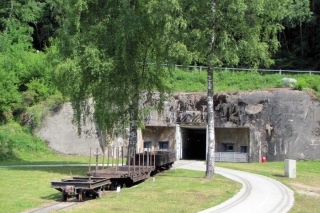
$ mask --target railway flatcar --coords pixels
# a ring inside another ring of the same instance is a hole
[[[155,175],[158,171],[170,168],[176,159],[175,151],[168,150],[156,151],[146,151],[136,153],[127,163],[127,165],[119,165],[119,154],[116,158],[116,164],[111,166],[108,164],[105,169],[103,164],[100,170],[98,164],[98,152],[96,156],[96,167],[95,171],[91,171],[91,155],[90,153],[89,170],[86,177],[74,177],[67,179],[63,179],[55,181],[51,181],[51,187],[61,192],[61,201],[67,201],[70,197],[75,197],[80,201],[84,201],[88,196],[94,199],[101,197],[103,190],[114,190],[118,187],[129,186],[138,183],[147,179],[152,175]]]

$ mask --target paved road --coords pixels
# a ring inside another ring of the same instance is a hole
[[[250,213],[284,213],[289,211],[293,205],[294,201],[294,192],[290,189],[279,182],[270,178],[263,176],[246,172],[239,171],[217,167],[215,167],[215,172],[228,178],[240,182],[242,185],[242,189],[234,197],[215,207],[200,212],[203,213],[212,213],[210,212],[218,213],[222,212],[227,213],[243,213],[241,212]],[[198,161],[187,161],[181,160],[174,163],[174,168],[183,168],[187,169],[205,171],[205,163]]]

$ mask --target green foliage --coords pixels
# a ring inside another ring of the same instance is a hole
[[[37,129],[41,126],[43,119],[51,112],[45,106],[41,104],[37,104],[27,108],[25,118],[25,124],[27,124],[33,129]]]
[[[183,33],[183,38],[188,47],[190,47],[190,51],[198,54],[200,59],[196,58],[194,59],[211,66],[232,65],[237,65],[253,67],[257,68],[261,65],[269,66],[274,62],[271,59],[271,53],[275,52],[280,45],[277,38],[278,34],[284,28],[280,23],[283,18],[290,0],[271,1],[257,0],[224,0],[226,1],[196,1],[198,2],[183,1],[187,6],[184,7],[184,12],[188,19],[186,21],[187,25],[186,29]],[[197,39],[194,37],[200,34]],[[211,5],[212,2],[216,4]],[[195,38],[197,42],[194,42]]]
[[[139,98],[141,94],[147,92],[147,97],[150,101],[153,91],[161,92],[159,103],[149,101],[149,105],[160,110],[164,100],[165,92],[170,92],[167,81],[173,64],[177,61],[184,63],[190,63],[192,57],[189,53],[185,44],[179,40],[179,28],[183,28],[185,23],[182,17],[182,10],[178,2],[166,1],[136,1],[128,2],[124,1],[98,0],[89,1],[75,0],[62,3],[65,5],[67,21],[61,30],[60,39],[58,44],[60,56],[63,60],[58,65],[55,73],[59,83],[60,88],[64,95],[69,96],[75,113],[75,119],[79,125],[90,112],[90,104],[86,101],[93,96],[94,116],[101,130],[107,129],[111,131],[115,125],[121,125],[121,129],[130,122],[134,129],[144,118],[144,112],[139,106]],[[166,69],[161,65],[167,60],[170,69]]]
[[[30,129],[29,131],[27,127],[22,127],[16,123],[11,123],[7,125],[0,125],[0,161],[19,159],[23,158],[24,159],[29,159],[31,156],[34,157],[33,154],[39,153],[42,154],[50,154],[51,152],[45,143],[40,139],[31,135]]]
[[[61,93],[57,92],[53,95],[52,95],[45,100],[38,104],[33,105],[27,108],[25,113],[23,117],[23,121],[24,125],[27,125],[33,129],[31,130],[36,130],[40,128],[42,124],[42,122],[47,116],[52,114],[59,109],[64,102],[64,98],[62,97]]]
[[[308,88],[314,90],[315,92],[319,92],[320,90],[320,76],[318,75],[310,75],[306,74],[302,75],[300,74],[296,76],[297,82],[294,86],[295,89],[302,90],[306,88]]]
[[[32,49],[34,33],[40,33],[38,27],[39,19],[44,16],[43,12],[47,3],[40,1],[33,0],[27,1],[22,0],[12,1],[7,0],[0,3],[0,87],[1,91],[0,100],[0,121],[10,120],[12,117],[12,113],[23,112],[26,107],[39,103],[55,93],[56,89],[52,81],[52,67],[48,62],[46,54]]]
[[[302,89],[306,88],[307,84],[305,80],[303,79],[299,79],[295,85],[294,86],[295,89],[300,90],[304,90]]]

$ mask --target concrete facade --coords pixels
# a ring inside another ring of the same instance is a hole
[[[214,95],[215,129],[215,135],[216,141],[215,148],[216,152],[245,152],[249,153],[249,161],[260,162],[262,157],[266,157],[268,161],[281,161],[287,158],[296,159],[320,159],[320,102],[311,98],[309,94],[305,92],[288,89],[273,89],[269,90],[229,93],[218,93]],[[178,150],[178,157],[182,159],[204,159],[207,145],[206,132],[206,93],[180,93],[174,95],[173,98],[166,103],[164,112],[161,116],[154,112],[151,113],[146,123],[146,129],[142,130],[143,140],[156,142],[158,139],[149,137],[147,133],[156,126],[166,126],[168,133],[161,132],[162,136],[170,133],[171,137],[160,139],[170,141],[170,147]],[[176,137],[172,138],[174,130]]]
[[[269,161],[281,161],[285,159],[320,159],[320,101],[314,99],[306,92],[293,90],[289,89],[278,89],[229,93],[216,93],[214,99],[216,152],[247,152],[250,157],[250,161],[259,162],[263,156]],[[205,159],[207,147],[207,101],[206,93],[177,93],[168,99],[164,107],[164,112],[160,115],[156,112],[152,112],[145,120],[145,129],[139,131],[137,149],[142,149],[145,145],[158,149],[165,148],[177,150],[177,158],[184,159]],[[90,148],[102,150],[103,143],[98,130],[93,123],[83,127],[86,133],[79,137],[76,128],[71,122],[73,113],[70,104],[66,104],[61,110],[46,120],[38,135],[47,142],[54,151],[65,154],[73,154],[88,155]],[[118,138],[112,143],[122,145],[126,145],[127,139]]]

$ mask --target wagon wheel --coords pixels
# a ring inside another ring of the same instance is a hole
[[[61,193],[61,198],[62,202],[66,202],[67,200],[67,192],[66,194],[63,190]]]
[[[99,189],[96,191],[97,193],[98,194],[92,193],[92,197],[93,199],[100,198],[102,197],[102,193],[101,189]]]
[[[83,202],[86,198],[86,192],[82,189],[80,189],[78,197],[79,202]]]

